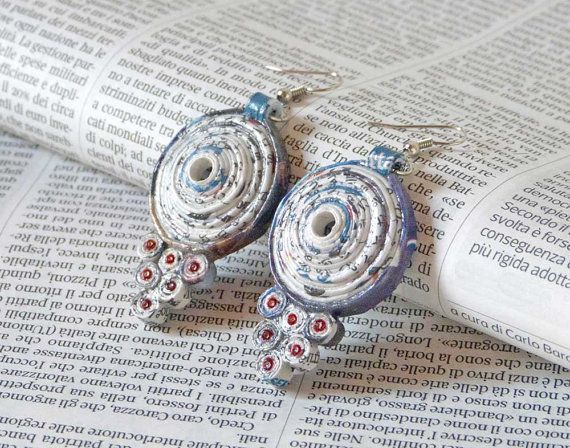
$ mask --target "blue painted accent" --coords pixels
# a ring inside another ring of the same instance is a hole
[[[339,162],[319,168],[315,170],[304,175],[288,192],[280,203],[274,215],[280,215],[281,208],[285,207],[285,202],[287,201],[288,197],[294,195],[297,189],[301,188],[302,184],[310,182],[312,177],[317,177],[320,172],[331,170],[340,167],[347,167],[349,168],[356,165],[363,166],[368,166],[365,161],[355,160],[349,160],[351,161]],[[357,190],[352,190],[352,192],[357,192]]]
[[[282,379],[276,378],[272,378],[274,379],[265,380],[261,382],[272,385],[276,387],[283,388],[289,385],[289,381]]]
[[[196,150],[193,154],[184,161],[181,171],[183,183],[193,190],[202,193],[211,190],[224,183],[227,179],[227,174],[222,170],[217,173],[212,180],[205,184],[196,182],[187,176],[188,165],[197,158],[205,154],[211,154],[218,156],[223,152],[222,148],[215,146],[206,146]]]
[[[402,153],[383,146],[376,146],[370,153],[368,157],[368,166],[383,175],[386,176],[405,163],[404,155]]]
[[[344,203],[333,197],[328,197],[317,202],[308,212],[312,212],[324,204],[334,204],[341,210],[344,216],[344,226],[337,244],[333,250],[329,252],[329,254],[338,252],[343,244],[347,241],[352,223],[350,212]],[[322,252],[309,243],[307,243],[309,249],[315,254],[319,254]],[[321,190],[320,191],[332,190],[341,189],[341,187],[329,188]],[[316,279],[321,283],[325,282],[318,278]],[[346,190],[348,188],[342,188]],[[308,278],[310,277],[306,276],[304,277]]]
[[[348,209],[344,203],[335,198],[326,198],[320,202],[318,206],[325,203],[332,203],[340,208],[343,213],[344,217],[345,224],[341,233],[340,240],[341,244],[342,243],[346,242],[352,221],[351,216]],[[360,192],[357,196],[361,196]]]
[[[247,118],[256,120],[257,121],[264,121],[267,117],[269,113],[274,110],[275,106],[275,101],[261,92],[257,92],[251,96],[249,101],[244,110],[244,114]]]
[[[355,196],[356,197],[361,197],[362,193],[358,190],[354,188],[342,185],[332,185],[319,190],[317,189],[316,189],[312,192],[311,192],[310,196],[319,195],[320,195],[324,192],[339,190],[342,190],[349,194],[351,194]]]
[[[281,314],[287,305],[287,300],[286,296],[279,287],[274,286],[263,293],[259,298],[257,304],[257,312],[262,316],[267,319],[271,319]],[[268,309],[263,306],[266,297],[273,294],[278,296],[279,300],[279,305],[272,309]]]

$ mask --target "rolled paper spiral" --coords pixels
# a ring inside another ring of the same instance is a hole
[[[393,174],[383,175],[361,162],[354,161],[325,167],[310,174],[297,184],[282,203],[276,214],[270,236],[270,260],[276,282],[293,301],[312,311],[325,311],[339,316],[354,314],[365,311],[390,294],[400,281],[415,246],[415,222],[411,205],[397,177]]]
[[[154,171],[150,195],[150,211],[155,230],[144,237],[137,250],[143,261],[136,273],[136,282],[144,291],[132,299],[131,310],[137,317],[152,323],[160,323],[164,321],[168,309],[182,309],[188,304],[193,289],[201,289],[213,282],[216,272],[214,261],[249,244],[264,233],[279,202],[286,192],[288,177],[288,160],[277,131],[269,118],[269,114],[279,113],[280,103],[259,93],[253,95],[245,108],[209,113],[193,121],[181,130],[160,156]]]
[[[344,328],[338,317],[361,313],[373,307],[390,295],[400,282],[416,246],[416,225],[412,206],[399,180],[392,171],[403,162],[400,153],[381,147],[374,149],[368,161],[350,161],[321,168],[307,175],[290,191],[277,210],[270,233],[270,262],[276,285],[261,296],[256,307],[264,318],[254,335],[255,344],[263,350],[256,365],[258,376],[264,381],[279,386],[286,385],[296,371],[308,371],[318,363],[318,345],[334,345],[343,337]],[[267,333],[268,321],[279,326],[280,332],[272,331],[279,340],[272,339],[270,345],[259,339]]]
[[[195,121],[180,133],[163,153],[157,164],[151,188],[150,206],[154,224],[162,239],[172,246],[198,253],[210,253],[217,259],[242,247],[263,234],[281,197],[286,190],[287,159],[276,132],[269,120],[256,121],[240,110],[211,113]]]

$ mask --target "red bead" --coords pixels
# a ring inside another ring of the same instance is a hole
[[[270,329],[264,329],[261,334],[261,338],[263,341],[267,341],[271,340],[274,335],[274,332]]]
[[[295,357],[299,357],[303,355],[304,351],[303,347],[299,344],[298,343],[294,343],[290,348],[290,354]]]
[[[149,252],[152,251],[156,248],[157,244],[158,243],[154,240],[150,239],[146,241],[145,240],[144,247],[145,251]]]
[[[190,264],[190,266],[188,268],[189,271],[193,273],[197,272],[200,268],[200,263],[199,263],[196,261],[192,261]]]
[[[140,300],[139,305],[142,310],[146,310],[150,308],[152,305],[152,301],[148,298],[144,298]]]
[[[327,322],[323,319],[317,319],[313,324],[312,328],[316,333],[320,333],[326,330],[327,328]]]
[[[287,321],[288,325],[293,326],[296,324],[298,319],[296,314],[292,313],[287,316]]]
[[[168,264],[173,264],[175,262],[176,258],[174,254],[168,254],[165,259],[165,262]]]
[[[176,282],[172,280],[168,282],[167,283],[165,286],[167,290],[171,292],[175,290],[177,286]]]
[[[152,269],[146,268],[142,270],[141,274],[141,278],[145,281],[152,279],[153,275]]]
[[[267,301],[266,305],[268,309],[272,309],[276,307],[279,303],[279,302],[276,298],[272,296]]]
[[[267,372],[270,372],[274,367],[275,363],[272,357],[265,357],[262,363],[262,369]]]

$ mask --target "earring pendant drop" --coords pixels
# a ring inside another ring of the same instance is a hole
[[[277,130],[270,117],[282,115],[282,103],[257,92],[250,99],[245,108],[213,112],[194,120],[181,130],[161,154],[153,173],[149,202],[154,231],[144,236],[139,245],[140,264],[135,273],[135,279],[141,290],[132,300],[131,309],[134,315],[150,323],[159,324],[165,321],[170,310],[183,308],[190,302],[192,290],[208,287],[215,278],[216,272],[214,261],[247,245],[264,233],[276,207],[287,189],[288,173],[287,157]]]
[[[256,309],[263,318],[254,331],[253,337],[254,345],[261,350],[256,366],[257,376],[264,382],[281,387],[286,386],[294,375],[313,369],[319,361],[319,346],[334,346],[343,338],[344,330],[340,317],[364,313],[392,294],[401,281],[416,248],[416,222],[412,205],[398,177],[413,172],[413,163],[422,150],[434,145],[460,144],[464,139],[450,142],[438,142],[428,139],[420,142],[410,140],[401,152],[384,147],[375,147],[366,160],[338,163],[318,169],[302,178],[284,198],[275,215],[269,235],[270,264],[276,285],[261,295]],[[440,125],[423,125],[414,127],[453,128],[462,132],[459,127]]]
[[[160,156],[153,173],[149,198],[149,206],[154,230],[143,237],[138,248],[141,262],[135,273],[135,280],[140,289],[131,302],[131,311],[136,317],[153,324],[163,324],[171,309],[181,309],[189,304],[193,291],[205,288],[212,283],[216,275],[215,261],[246,246],[264,234],[279,203],[287,190],[289,169],[288,158],[275,123],[285,120],[290,101],[303,96],[332,89],[340,84],[340,77],[334,72],[283,69],[267,67],[275,72],[332,77],[331,84],[318,88],[302,86],[289,90],[280,90],[275,100],[261,93],[255,93],[244,108],[212,112],[195,119],[182,129],[168,145]]]

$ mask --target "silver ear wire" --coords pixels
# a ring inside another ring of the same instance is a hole
[[[292,69],[286,69],[274,66],[265,66],[266,69],[283,74],[294,74],[310,76],[323,76],[331,78],[332,80],[330,84],[319,87],[312,87],[305,85],[301,85],[291,89],[280,89],[275,97],[287,108],[293,100],[312,94],[327,92],[339,87],[342,83],[342,78],[337,72],[331,71],[310,70]],[[284,113],[282,117],[270,116],[272,120],[277,122],[286,121],[287,117],[287,113]]]
[[[421,152],[429,148],[437,146],[441,150],[447,146],[452,146],[461,144],[466,141],[466,133],[459,125],[433,124],[419,124],[405,125],[385,123],[381,121],[370,121],[369,125],[399,130],[418,129],[453,129],[461,136],[453,140],[445,141],[439,141],[429,138],[418,140],[411,139],[406,141],[402,149],[405,155],[406,167],[395,172],[401,175],[411,174],[413,171],[413,164],[419,156]]]

